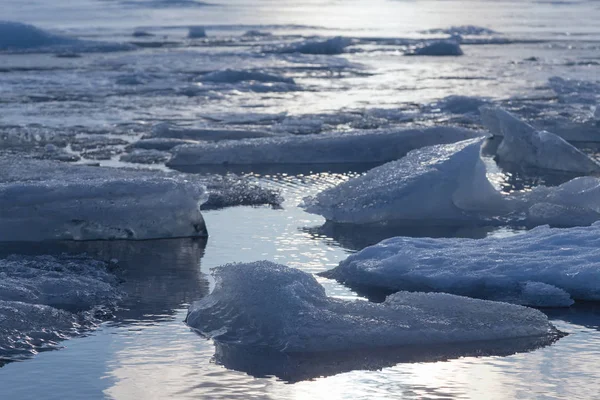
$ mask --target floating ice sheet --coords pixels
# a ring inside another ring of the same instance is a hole
[[[175,167],[188,166],[217,165],[225,164],[230,165],[301,164],[381,163],[400,158],[413,149],[440,143],[451,143],[479,136],[477,132],[452,127],[437,127],[435,128],[399,130],[389,130],[358,132],[346,134],[330,134],[265,138],[179,146],[173,149],[173,157],[167,165]]]
[[[576,300],[600,301],[600,225],[596,224],[590,227],[562,229],[539,227],[523,234],[507,238],[466,239],[450,238],[418,238],[398,237],[385,240],[348,257],[336,268],[322,275],[358,288],[391,291],[405,290],[416,291],[444,292],[473,297],[541,307],[568,307]]]
[[[200,184],[179,175],[68,165],[54,162],[31,160],[8,156],[0,157],[0,241],[33,241],[66,239],[81,240],[106,239],[144,239],[198,236],[206,235],[206,228],[199,207],[206,199],[205,188]]]
[[[405,345],[455,343],[552,335],[553,329],[545,315],[536,310],[504,303],[497,303],[444,294],[411,293],[403,292],[392,295],[382,305],[361,301],[346,301],[328,297],[312,275],[295,269],[265,261],[249,264],[231,264],[215,270],[216,287],[210,295],[191,306],[186,321],[189,326],[219,343],[268,348],[288,353],[330,351]]]

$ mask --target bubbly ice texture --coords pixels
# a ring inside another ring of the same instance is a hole
[[[206,186],[209,195],[208,200],[202,204],[201,210],[218,209],[234,206],[258,206],[263,205],[280,206],[284,200],[279,190],[267,188],[250,181],[248,179],[231,174],[223,175],[207,175],[198,179]]]
[[[34,257],[13,255],[0,260],[0,360],[12,360],[28,356],[40,350],[55,348],[59,341],[81,334],[94,326],[98,321],[93,315],[102,308],[112,308],[122,297],[116,276],[109,272],[107,264],[84,257],[64,256],[40,256]]]
[[[380,163],[400,158],[413,149],[440,143],[451,143],[479,136],[477,132],[464,129],[447,127],[435,127],[424,129],[366,131],[347,134],[329,134],[298,136],[289,136],[221,142],[179,146],[173,149],[173,156],[167,165],[174,166],[214,165],[225,164],[233,165],[298,164]]]
[[[303,206],[307,212],[321,215],[329,220],[342,223],[364,224],[381,223],[428,223],[445,224],[477,220],[509,210],[502,196],[491,184],[486,176],[486,170],[480,156],[482,138],[463,141],[453,144],[432,146],[412,151],[405,157],[373,169],[363,175],[321,192],[315,196],[304,200]]]
[[[546,131],[538,131],[533,127],[500,108],[483,106],[480,111],[483,123],[494,136],[501,136],[502,140],[496,152],[500,162],[506,162],[522,166],[586,174],[596,173],[600,172],[600,165],[576,148],[557,135]]]
[[[297,53],[319,55],[335,55],[342,54],[346,48],[353,44],[351,39],[339,36],[333,38],[321,41],[315,40],[309,40],[291,44],[291,45],[278,49],[277,52],[282,53]]]
[[[506,238],[465,239],[453,238],[419,238],[397,237],[385,240],[348,257],[334,269],[322,275],[356,287],[396,291],[401,290],[442,292],[540,307],[569,307],[574,300],[600,301],[600,246],[600,223],[587,227],[559,229],[542,226],[520,235]]]
[[[129,50],[133,47],[127,45],[116,43],[97,42],[77,39],[48,32],[31,25],[18,22],[6,21],[0,21],[0,51],[56,51],[60,52],[69,51],[75,52],[106,51],[116,51]]]
[[[76,240],[117,239],[143,239],[206,236],[207,232],[199,206],[207,197],[204,186],[180,175],[68,165],[55,162],[25,159],[13,156],[2,156],[0,163],[0,241],[35,241],[67,239]]]
[[[245,81],[270,82],[279,82],[293,84],[295,83],[293,79],[282,76],[260,71],[246,70],[225,69],[225,70],[211,72],[200,77],[199,81],[203,82],[226,83],[236,83]]]
[[[536,310],[504,303],[497,303],[444,294],[411,293],[403,292],[389,296],[382,305],[361,301],[348,301],[327,297],[324,288],[308,273],[266,261],[247,264],[231,264],[213,270],[216,285],[212,293],[190,307],[186,321],[189,326],[219,343],[269,348],[284,352],[315,352],[423,344],[455,343],[551,335],[554,330],[545,315]]]
[[[437,41],[429,43],[415,49],[406,55],[423,56],[460,56],[464,54],[459,44],[455,41],[446,40],[448,41]]]

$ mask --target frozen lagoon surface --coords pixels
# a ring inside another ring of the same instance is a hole
[[[477,107],[484,101],[496,102],[536,128],[561,135],[598,159],[592,142],[599,142],[596,120],[599,29],[597,23],[600,12],[593,1],[426,1],[360,0],[347,2],[239,0],[202,2],[157,0],[52,2],[5,0],[2,19],[31,24],[50,33],[39,48],[0,50],[0,81],[3,111],[0,121],[0,151],[116,167],[139,165],[126,162],[127,146],[153,134],[152,126],[163,122],[206,133],[230,131],[239,136],[255,135],[339,134],[370,129],[422,128],[439,124],[480,129]],[[120,284],[121,306],[99,329],[80,332],[83,336],[58,343],[62,350],[45,352],[23,362],[10,363],[0,368],[0,387],[14,399],[145,398],[473,398],[594,398],[600,390],[597,361],[600,344],[600,311],[595,303],[544,311],[557,328],[571,334],[553,343],[497,343],[491,348],[479,345],[394,351],[336,354],[281,359],[277,354],[235,351],[199,337],[183,324],[189,304],[207,295],[214,284],[208,270],[226,263],[267,259],[312,273],[328,271],[353,252],[391,236],[498,237],[520,233],[508,229],[447,227],[435,229],[363,230],[328,223],[297,208],[302,198],[344,181],[367,169],[347,166],[338,173],[272,170],[248,178],[280,191],[285,201],[282,209],[240,207],[202,212],[211,236],[207,242],[190,240],[115,243],[2,244],[2,253],[86,253],[99,259],[118,259],[127,273]],[[557,177],[488,171],[488,178],[507,192],[553,181]],[[460,34],[461,57],[403,56],[431,42],[447,39]],[[352,41],[336,41],[321,54],[290,53],[281,49],[320,43],[339,36]],[[359,297],[350,289],[319,277],[328,295],[348,300]],[[189,27],[204,27],[205,38],[188,38]],[[232,77],[219,72],[227,69],[252,71]],[[157,161],[146,168],[165,169],[162,158]],[[272,35],[243,35],[250,30]]]

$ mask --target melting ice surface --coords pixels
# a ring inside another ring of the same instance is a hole
[[[570,306],[574,300],[600,301],[600,272],[598,265],[600,254],[598,246],[600,225],[595,224],[589,227],[565,229],[552,229],[548,227],[538,227],[526,233],[508,238],[479,240],[442,238],[438,239],[397,237],[386,240],[374,246],[369,247],[341,262],[339,266],[323,275],[352,286],[390,290],[432,291],[449,293],[539,307],[561,307]]]
[[[213,293],[191,306],[186,323],[202,334],[220,343],[244,346],[263,347],[284,352],[318,352],[394,346],[454,343],[553,335],[553,329],[544,314],[535,310],[503,303],[495,303],[450,295],[400,292],[390,296],[381,305],[363,301],[348,301],[327,297],[324,289],[311,274],[266,261],[247,264],[232,264],[221,267],[214,272],[216,283]]]

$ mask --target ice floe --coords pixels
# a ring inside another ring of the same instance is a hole
[[[500,162],[514,164],[524,167],[531,167],[577,173],[588,174],[600,172],[600,165],[576,148],[557,135],[546,131],[538,131],[530,125],[518,119],[506,111],[500,108],[486,106],[481,108],[481,117],[484,124],[493,135],[503,137],[496,153]]]
[[[214,270],[216,285],[212,293],[191,306],[186,321],[189,326],[218,343],[267,348],[289,353],[346,350],[392,346],[451,343],[550,336],[555,332],[545,315],[536,310],[504,303],[492,302],[445,294],[401,292],[390,296],[382,305],[361,301],[348,301],[327,297],[324,288],[308,273],[266,261],[247,264],[231,264]]]
[[[200,210],[200,205],[207,197],[205,189],[201,184],[177,175],[69,165],[55,162],[23,159],[11,156],[0,157],[0,241],[34,241],[66,239],[79,240],[108,239],[143,239],[196,236],[205,236],[207,232]]]
[[[453,144],[434,146],[412,151],[405,157],[373,169],[364,175],[350,180],[320,193],[314,197],[305,199],[303,206],[308,212],[323,215],[326,219],[337,222],[358,224],[387,223],[449,224],[466,223],[508,212],[509,208],[502,196],[491,184],[486,176],[486,169],[480,157],[481,139],[472,139]]]
[[[416,48],[412,51],[406,54],[408,55],[421,56],[460,56],[464,54],[460,46],[456,41],[447,40],[445,41],[436,41],[428,43]]]
[[[156,150],[136,149],[129,153],[125,154],[120,157],[120,161],[132,163],[143,164],[153,164],[164,163],[170,159],[171,155],[169,152]]]
[[[130,46],[123,44],[116,43],[98,42],[73,38],[48,32],[31,25],[18,22],[4,21],[0,21],[0,51],[9,51],[19,52],[38,51],[63,52],[68,50],[72,52],[114,51],[131,50]]]
[[[234,140],[253,138],[262,138],[271,136],[273,135],[267,132],[247,129],[247,130],[204,127],[195,128],[191,127],[182,127],[166,122],[153,125],[149,137],[158,138],[164,138],[188,140],[201,141],[211,141]]]
[[[338,36],[327,40],[309,40],[292,44],[275,50],[280,53],[297,53],[319,55],[335,55],[342,54],[346,48],[353,44],[351,39]]]
[[[435,34],[458,35],[476,36],[481,35],[493,35],[498,33],[491,29],[484,27],[472,25],[465,25],[463,26],[454,26],[447,28],[440,28],[427,30],[421,33]]]
[[[539,227],[520,235],[506,238],[465,239],[451,238],[418,238],[398,237],[389,239],[350,256],[336,268],[323,274],[351,286],[388,291],[400,290],[442,292],[540,307],[568,307],[576,300],[600,301],[600,245],[600,225],[596,224],[591,226],[566,229]]]
[[[433,128],[419,129],[369,131],[344,134],[329,134],[298,136],[290,136],[242,140],[179,146],[173,149],[173,157],[167,165],[174,167],[212,165],[270,165],[365,163],[381,163],[400,158],[413,149],[440,143],[450,143],[479,136],[477,132],[452,127],[437,127]]]
[[[207,35],[204,27],[200,26],[193,26],[188,28],[188,38],[203,38],[207,37]]]

